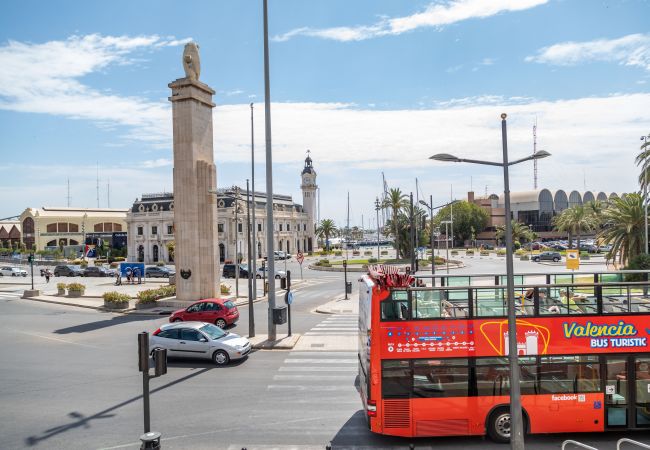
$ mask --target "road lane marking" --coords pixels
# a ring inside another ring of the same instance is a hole
[[[7,329],[10,331],[17,333],[49,340],[70,344],[91,348],[99,349],[101,347],[97,346],[71,341],[65,339],[48,336],[44,336],[39,334],[26,332],[13,329]]]
[[[335,359],[329,358],[331,359],[309,358],[289,358],[284,360],[284,363],[299,363],[303,364],[308,363],[313,363],[318,364],[322,363],[326,364],[343,363],[357,364],[359,360],[355,359]]]
[[[302,367],[281,367],[277,370],[280,372],[357,372],[358,370],[357,366],[349,367],[316,367],[310,366]]]

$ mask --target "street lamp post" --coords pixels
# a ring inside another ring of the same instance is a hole
[[[447,275],[449,272],[449,234],[448,225],[452,222],[450,221],[440,221],[442,222],[440,223],[445,225],[445,232],[446,252],[446,264],[445,262],[446,270]]]
[[[234,206],[235,224],[234,228],[235,238],[235,260],[236,296],[236,300],[239,296],[239,266],[240,262],[239,257],[239,242],[238,235],[239,231],[238,214],[239,187],[235,185],[234,190]]]
[[[428,205],[423,199],[418,202],[429,209],[431,221],[430,238],[431,251],[432,263],[432,275],[435,275],[435,266],[434,243],[434,221],[433,212],[434,210],[446,207],[458,202],[457,200],[438,206],[434,207],[433,208],[432,195],[430,195],[430,202]]]
[[[252,261],[252,269],[253,277],[252,281],[253,293],[253,299],[257,298],[256,276],[257,272],[256,267],[258,254],[257,253],[256,235],[257,229],[256,221],[255,184],[255,169],[254,146],[254,126],[253,103],[250,104],[251,112],[251,167],[252,171],[251,186],[252,196],[250,200],[252,199],[252,222],[251,245],[253,254]]]
[[[509,166],[526,161],[547,157],[551,154],[542,150],[530,156],[510,162],[508,161],[506,115],[502,113],[501,118],[503,157],[501,164],[497,162],[463,159],[447,154],[436,154],[429,158],[435,160],[449,162],[461,162],[502,167],[504,180],[506,253],[508,328],[508,354],[510,369],[510,407],[511,425],[510,442],[512,450],[524,450],[523,423],[521,406],[520,385],[516,332],[516,315],[514,297],[513,243],[512,232],[509,181]]]
[[[644,176],[644,222],[645,232],[644,234],[645,238],[644,243],[645,247],[644,249],[644,253],[648,254],[648,202],[647,191],[648,186],[647,170],[648,172],[647,164],[643,164]],[[650,135],[646,136],[642,136],[640,139],[644,141],[644,145],[648,143],[650,138]]]
[[[249,337],[255,337],[253,303],[253,279],[255,281],[256,273],[252,264],[251,245],[251,233],[250,210],[250,199],[249,180],[246,180],[247,184],[247,242],[248,264],[248,304],[249,308],[248,312],[249,316]]]

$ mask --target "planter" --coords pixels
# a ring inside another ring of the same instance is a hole
[[[125,309],[129,307],[129,302],[127,301],[121,302],[117,302],[109,301],[111,302],[104,301],[104,306],[106,309],[119,310]]]
[[[81,297],[84,295],[85,291],[84,290],[78,291],[80,290],[68,290],[68,297],[76,298]]]
[[[65,289],[58,289],[57,294],[59,296],[65,296],[66,292]]]
[[[155,301],[153,302],[137,302],[135,306],[135,309],[138,310],[149,309],[153,308],[157,306],[157,302]]]

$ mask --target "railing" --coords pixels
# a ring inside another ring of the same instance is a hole
[[[622,438],[617,441],[617,450],[620,450],[622,444],[624,443],[628,443],[646,449],[650,449],[650,445],[646,444],[626,438]]]
[[[587,445],[577,441],[571,440],[565,440],[562,444],[561,450],[565,450],[566,446],[568,445],[572,445],[580,447],[585,449],[592,450],[598,450],[597,448]]]

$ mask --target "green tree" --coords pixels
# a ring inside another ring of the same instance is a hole
[[[643,252],[644,230],[645,223],[643,198],[639,193],[633,193],[620,198],[611,199],[609,205],[605,210],[603,214],[604,221],[602,229],[597,236],[602,239],[604,243],[613,246],[607,256],[607,260],[614,260],[618,255],[618,264],[625,265]]]
[[[536,235],[526,224],[513,220],[511,222],[513,242],[517,248],[522,242],[532,242],[536,237]],[[505,225],[501,225],[496,227],[496,237],[497,241],[502,241],[505,245]]]
[[[337,227],[332,219],[325,219],[320,222],[316,229],[317,236],[325,239],[326,245],[326,249],[328,252],[330,248],[329,243],[329,238],[334,235],[337,231]]]
[[[482,208],[476,204],[465,201],[460,201],[450,205],[446,206],[440,210],[434,219],[435,226],[440,226],[441,222],[451,220],[452,209],[453,211],[453,236],[452,247],[457,238],[463,241],[472,239],[473,230],[480,232],[486,227],[489,217],[488,213]]]
[[[174,260],[175,244],[175,240],[173,240],[166,243],[166,246],[170,260]]]
[[[577,247],[580,248],[580,238],[583,233],[598,229],[600,225],[600,219],[594,213],[592,209],[583,205],[576,205],[563,211],[552,220],[558,232],[569,232],[569,245],[572,249],[572,241],[571,236],[576,235]]]
[[[392,212],[392,216],[390,221],[392,225],[391,228],[391,233],[395,239],[395,247],[397,251],[397,259],[400,259],[400,232],[398,228],[399,221],[398,219],[400,212],[404,210],[408,206],[408,202],[406,194],[403,194],[399,188],[391,188],[388,193],[383,205],[383,208],[390,208]]]

